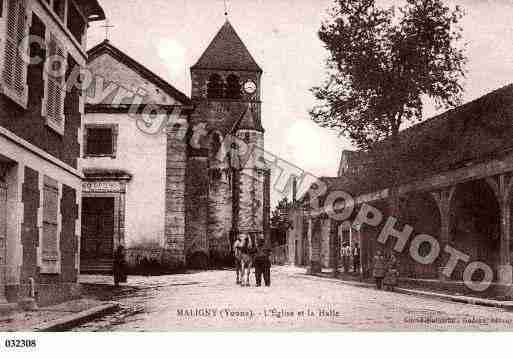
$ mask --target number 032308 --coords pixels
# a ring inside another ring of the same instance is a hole
[[[35,348],[37,345],[36,339],[4,339],[3,344],[4,348]]]

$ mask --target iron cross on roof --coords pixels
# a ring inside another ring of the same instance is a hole
[[[228,7],[227,0],[224,0],[224,8],[225,12],[224,13],[225,17],[228,17]]]

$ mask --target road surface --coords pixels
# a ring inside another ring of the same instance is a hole
[[[511,330],[513,326],[513,313],[500,309],[438,300],[347,285],[333,279],[306,276],[304,269],[285,266],[272,268],[272,287],[241,287],[236,285],[233,271],[213,271],[154,277],[130,277],[126,288],[113,298],[121,303],[123,309],[119,312],[77,328],[76,331],[152,331],[193,330],[343,330]],[[82,281],[98,283],[110,281],[109,277],[83,276]]]

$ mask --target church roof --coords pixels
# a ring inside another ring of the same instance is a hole
[[[92,61],[96,58],[104,54],[108,54],[115,59],[137,73],[141,76],[159,87],[169,95],[184,105],[191,105],[192,103],[189,97],[147,68],[111,44],[108,40],[104,40],[104,41],[95,46],[88,51],[88,62]]]
[[[228,20],[227,20],[221,28],[205,51],[195,65],[190,69],[205,69],[228,70],[238,70],[262,72],[262,71]]]

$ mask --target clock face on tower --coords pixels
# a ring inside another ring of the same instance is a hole
[[[256,84],[251,80],[249,80],[244,83],[244,90],[247,94],[251,94],[255,93],[256,89]]]

